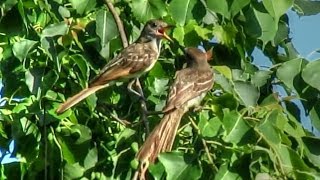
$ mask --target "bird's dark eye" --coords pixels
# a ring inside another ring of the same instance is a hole
[[[156,26],[157,28],[157,24],[154,22],[152,22],[151,25],[151,27],[155,28]]]

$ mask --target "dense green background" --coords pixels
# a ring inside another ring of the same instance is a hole
[[[320,179],[320,139],[302,127],[298,108],[291,100],[300,100],[311,120],[313,127],[320,130],[320,60],[310,62],[300,57],[290,40],[287,10],[291,8],[300,15],[311,15],[320,12],[319,2],[299,0],[170,0],[126,0],[112,2],[124,24],[126,33],[130,43],[137,38],[144,23],[151,18],[162,18],[169,23],[176,25],[171,34],[175,43],[165,42],[159,60],[153,69],[145,76],[141,78],[143,89],[147,99],[147,106],[150,111],[161,110],[165,102],[168,88],[176,70],[183,66],[183,54],[178,46],[197,46],[201,44],[207,49],[214,47],[214,60],[210,62],[215,70],[215,84],[213,90],[205,98],[202,110],[185,114],[174,145],[175,152],[160,155],[159,162],[149,168],[150,176],[159,179],[165,177],[169,179],[250,179],[258,178],[289,179]],[[69,179],[108,179],[112,178],[131,179],[138,165],[134,157],[145,136],[143,123],[139,123],[140,115],[139,99],[126,91],[126,81],[104,90],[89,98],[74,108],[59,116],[53,113],[60,103],[88,85],[88,81],[113,57],[123,48],[114,19],[103,1],[85,0],[7,0],[0,3],[1,14],[0,23],[0,59],[1,77],[3,85],[0,112],[0,145],[4,153],[9,147],[9,143],[13,138],[16,143],[14,154],[20,162],[0,165],[1,179],[32,179],[46,177],[50,179],[64,178]],[[260,48],[274,65],[265,71],[252,64],[253,59],[252,54],[254,48]],[[162,115],[150,115],[148,119],[152,129],[159,121]],[[274,90],[275,85],[284,87],[286,94],[280,97]],[[219,43],[208,43],[213,38],[217,39]],[[285,49],[285,53],[279,53],[280,49]]]

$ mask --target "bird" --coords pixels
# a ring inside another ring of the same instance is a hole
[[[113,59],[108,62],[101,70],[96,77],[93,78],[89,84],[89,86],[73,96],[68,99],[57,108],[56,113],[61,114],[81,101],[90,95],[101,89],[105,88],[113,84],[117,81],[121,81],[127,79],[138,78],[145,73],[152,69],[156,62],[159,56],[160,52],[162,39],[166,39],[172,42],[172,39],[166,34],[166,30],[173,27],[161,20],[154,19],[148,21],[145,25],[139,37],[136,41],[125,48]]]
[[[206,94],[212,87],[214,83],[213,79],[214,75],[212,69],[207,61],[212,58],[212,49],[206,53],[203,52],[199,49],[193,47],[185,48],[185,54],[187,62],[187,67],[177,72],[176,77],[170,88],[166,104],[162,111],[164,114],[160,122],[153,130],[147,138],[137,153],[136,157],[140,162],[140,173],[144,174],[150,162],[154,163],[159,153],[164,152],[171,151],[178,128],[182,117],[190,108],[199,106]],[[139,178],[143,179],[144,175]]]

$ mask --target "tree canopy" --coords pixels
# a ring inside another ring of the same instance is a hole
[[[320,179],[320,139],[313,134],[314,129],[320,130],[320,60],[310,61],[300,56],[291,41],[289,19],[287,12],[290,8],[302,17],[320,13],[320,2],[303,0],[119,0],[113,0],[112,3],[124,26],[125,33],[130,43],[136,40],[145,22],[154,18],[159,18],[175,26],[170,33],[175,42],[164,42],[160,57],[154,68],[140,79],[146,99],[146,104],[149,111],[160,111],[165,103],[169,87],[177,70],[182,68],[185,60],[180,47],[200,47],[207,50],[213,48],[213,59],[210,63],[215,72],[215,84],[204,100],[200,110],[189,112],[184,116],[176,137],[173,152],[163,153],[159,156],[157,163],[149,167],[149,176],[154,179],[258,179]],[[144,124],[140,122],[141,112],[140,99],[127,91],[127,82],[120,82],[93,95],[62,115],[56,115],[55,110],[64,100],[88,86],[88,83],[108,61],[112,59],[123,47],[115,17],[107,6],[105,1],[85,0],[5,0],[0,3],[1,14],[0,21],[0,76],[2,83],[0,115],[0,145],[2,154],[8,153],[10,140],[15,140],[15,147],[12,153],[20,161],[0,166],[1,179],[33,179],[45,177],[52,179],[60,178],[71,179],[131,179],[138,165],[135,155],[146,136]],[[260,49],[273,65],[269,67],[261,67],[253,62],[255,58],[252,53],[256,49]],[[147,118],[151,129],[160,121],[162,114],[148,114]],[[312,129],[305,129],[301,123],[309,119],[312,124]],[[308,119],[303,119],[300,115],[301,107],[305,110]],[[278,94],[279,88],[284,89],[285,93]],[[297,106],[295,101],[301,101],[302,107]]]

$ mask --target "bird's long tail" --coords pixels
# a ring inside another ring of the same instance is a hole
[[[135,174],[133,179],[138,179],[142,180],[145,179],[145,174],[150,162],[154,163],[158,155],[163,152],[171,151],[180,122],[183,115],[185,113],[183,109],[176,109],[172,111],[165,114],[160,122],[153,130],[147,138],[137,154],[136,157],[140,162],[140,166],[138,170]]]
[[[60,114],[64,112],[78,103],[90,95],[103,88],[107,86],[105,85],[99,85],[97,86],[89,87],[85,89],[84,89],[75,95],[70,98],[69,98],[62,104],[59,107],[56,111],[57,114]]]
[[[176,109],[166,114],[165,114],[160,123],[155,127],[139,150],[138,154],[136,155],[137,159],[141,161],[145,161],[154,162],[159,154],[159,153],[169,151],[171,151],[174,142],[175,136],[179,126],[182,117],[184,113],[184,109]]]

